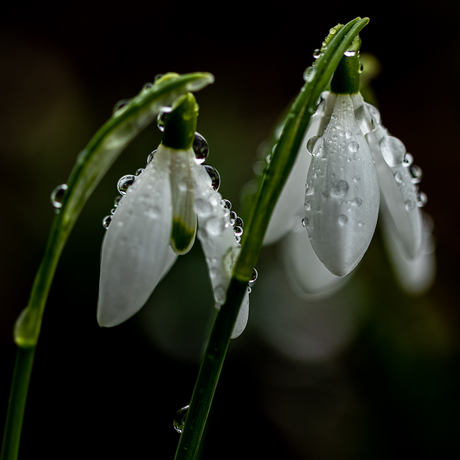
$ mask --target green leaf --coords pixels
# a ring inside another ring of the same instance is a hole
[[[114,112],[111,118],[101,127],[78,157],[67,184],[62,203],[52,225],[44,257],[35,279],[29,303],[18,319],[14,333],[15,342],[21,347],[34,347],[38,339],[44,307],[58,261],[70,233],[84,205],[99,182],[120,153],[139,132],[154,120],[159,112],[165,107],[169,107],[180,97],[190,91],[196,91],[213,82],[213,75],[206,73],[195,73],[181,76],[177,74],[167,74],[152,85],[144,87],[140,93]]]

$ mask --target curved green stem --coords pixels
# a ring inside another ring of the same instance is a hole
[[[218,313],[200,369],[190,404],[185,424],[176,453],[175,460],[196,460],[201,439],[230,340],[231,333],[255,265],[257,261],[271,214],[294,162],[310,118],[315,111],[317,99],[330,80],[345,51],[362,28],[368,23],[368,19],[357,18],[346,25],[332,29],[321,56],[316,62],[315,67],[292,107],[285,124],[284,129],[264,178],[244,233],[241,252],[233,272],[225,303]]]

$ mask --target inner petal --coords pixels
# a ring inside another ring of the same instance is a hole
[[[196,233],[196,215],[194,209],[194,185],[190,166],[194,156],[192,149],[185,151],[180,151],[171,149],[171,159],[170,174],[171,186],[172,206],[173,210],[172,221],[171,244],[174,251],[179,255],[187,253],[193,245]]]

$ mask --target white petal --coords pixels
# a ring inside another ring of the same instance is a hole
[[[305,221],[314,251],[329,271],[338,276],[345,276],[353,270],[362,258],[371,241],[377,221],[379,205],[379,189],[377,173],[369,148],[354,117],[354,111],[351,98],[347,95],[339,95],[336,99],[334,111],[323,136],[318,140],[308,174],[305,201]]]
[[[117,325],[132,316],[144,305],[164,273],[166,265],[171,259],[169,243],[171,232],[171,195],[169,179],[169,153],[159,146],[153,160],[130,188],[119,204],[105,236],[102,248],[101,273],[98,307],[98,321],[101,326],[109,327]]]
[[[171,156],[170,173],[172,199],[173,217],[173,226],[171,236],[171,245],[175,252],[181,255],[187,253],[193,245],[195,239],[196,229],[196,217],[194,209],[194,199],[193,180],[190,166],[195,158],[192,148],[186,151],[167,149]]]
[[[385,245],[398,282],[403,290],[407,293],[413,295],[420,295],[427,291],[434,282],[436,269],[436,263],[433,240],[428,215],[423,220],[423,230],[421,246],[418,254],[412,258],[406,256],[400,240],[395,232],[393,221],[385,207],[382,207],[382,211],[383,233]]]
[[[221,205],[222,197],[211,187],[211,180],[205,169],[201,166],[193,164],[192,171],[194,179],[195,201],[195,209],[199,223],[198,235],[205,255],[214,295],[216,308],[220,308],[226,299],[226,292],[230,282],[233,267],[236,261],[239,251],[239,244],[235,238],[232,226],[229,219],[229,212]],[[237,322],[234,331],[234,335],[245,324],[245,301],[243,301],[240,313],[241,317]]]
[[[318,299],[326,297],[332,294],[344,285],[352,275],[350,273],[346,278],[336,276],[329,271],[318,258],[311,245],[307,231],[299,223],[298,228],[289,233],[282,243],[282,250],[283,260],[287,278],[292,288],[301,297],[307,299]]]
[[[400,239],[402,243],[402,248],[408,257],[414,257],[418,254],[422,241],[422,231],[421,212],[418,206],[417,189],[412,183],[412,177],[408,168],[402,164],[406,151],[403,143],[396,138],[389,135],[386,129],[379,125],[377,119],[374,122],[376,128],[366,136],[376,163],[382,196]],[[374,107],[366,104],[369,109]]]
[[[277,241],[287,234],[292,228],[302,220],[304,214],[303,210],[304,196],[304,186],[308,170],[311,160],[311,156],[308,152],[306,146],[309,139],[317,135],[321,119],[320,114],[316,114],[311,117],[310,122],[293,166],[273,211],[267,229],[264,240],[265,245],[271,244]]]
[[[233,330],[231,338],[233,339],[238,337],[244,330],[246,326],[248,321],[249,309],[249,291],[247,291],[243,299],[237,319]]]

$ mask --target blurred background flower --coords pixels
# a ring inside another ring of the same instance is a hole
[[[0,165],[4,186],[1,257],[2,301],[0,312],[1,414],[5,414],[15,352],[11,331],[15,320],[27,302],[32,281],[41,259],[54,211],[48,198],[55,186],[66,181],[78,153],[110,115],[115,102],[133,96],[158,73],[208,71],[216,76],[215,84],[196,95],[201,109],[197,130],[210,142],[209,162],[222,174],[221,192],[240,214],[239,191],[252,176],[257,147],[270,133],[279,116],[303,84],[302,75],[330,27],[363,14],[372,19],[362,34],[362,51],[374,54],[381,63],[381,75],[373,81],[372,91],[390,133],[402,139],[424,172],[423,189],[430,199],[425,209],[433,218],[437,249],[438,274],[434,286],[424,297],[409,297],[398,289],[379,238],[375,238],[352,279],[332,297],[313,301],[296,297],[288,285],[277,246],[264,248],[258,266],[259,278],[252,292],[249,324],[242,337],[232,342],[212,412],[202,459],[252,458],[277,455],[285,459],[395,459],[407,456],[449,458],[457,447],[457,431],[460,327],[458,275],[460,251],[454,202],[457,192],[459,105],[460,51],[459,6],[451,1],[393,1],[350,9],[349,4],[336,2],[327,6],[290,2],[266,2],[262,8],[252,10],[245,4],[207,6],[178,2],[111,4],[69,1],[55,9],[39,3],[7,4],[0,17],[0,90],[2,105],[0,128]],[[108,173],[87,204],[62,256],[46,310],[25,417],[21,455],[24,459],[45,451],[49,459],[105,456],[112,458],[173,458],[178,438],[171,424],[176,411],[189,402],[204,341],[212,319],[212,293],[200,247],[196,245],[187,258],[181,258],[139,315],[115,329],[99,329],[96,320],[100,249],[104,231],[101,220],[111,209],[118,179],[144,166],[147,156],[160,141],[160,132],[153,126],[136,139]]]

